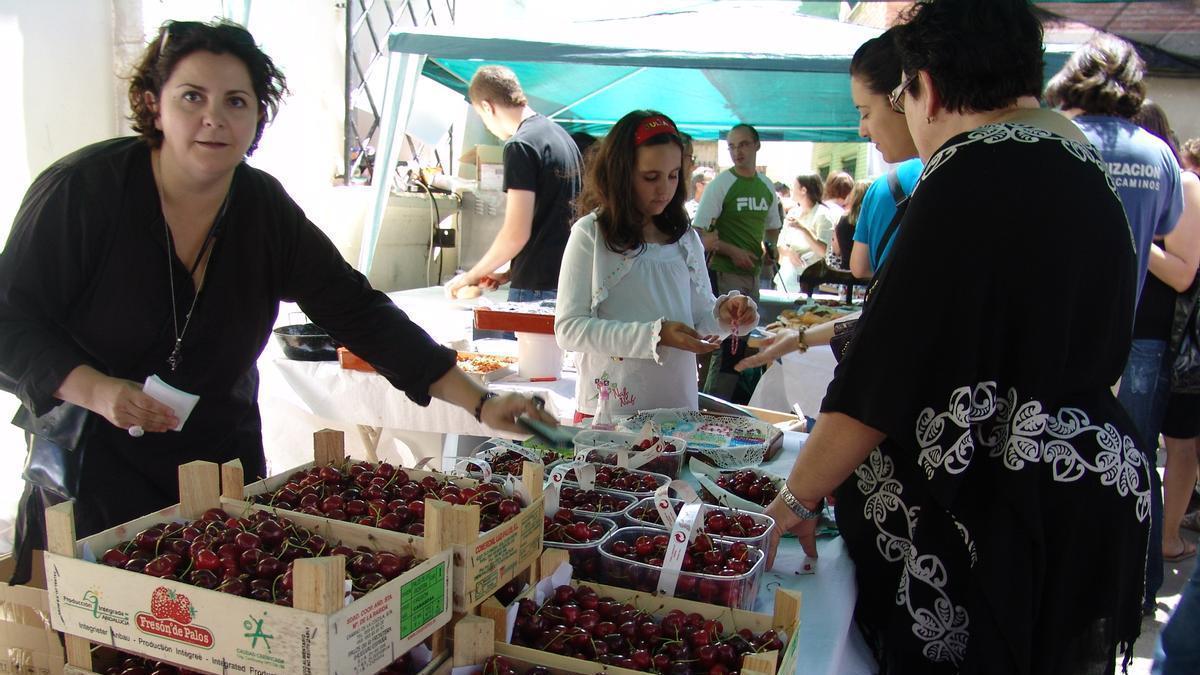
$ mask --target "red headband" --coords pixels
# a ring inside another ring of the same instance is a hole
[[[666,133],[678,135],[678,131],[673,122],[664,116],[660,115],[655,115],[643,119],[639,124],[635,132],[635,147],[639,147],[651,138]]]

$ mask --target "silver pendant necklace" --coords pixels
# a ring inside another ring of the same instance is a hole
[[[211,256],[205,268],[181,329],[178,323],[174,278],[172,237],[164,215],[163,220],[167,249],[168,275],[172,309],[172,321],[175,338],[173,349],[167,359],[168,364],[172,372],[176,371],[182,361],[182,343],[207,277],[207,271],[211,263]],[[226,195],[221,207],[209,230],[197,256],[189,272],[189,279],[193,276],[215,238],[220,224],[223,220],[229,201],[230,190]]]

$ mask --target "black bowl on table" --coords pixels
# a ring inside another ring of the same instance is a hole
[[[301,361],[337,361],[337,343],[325,331],[315,324],[309,323],[277,327],[273,332],[283,351],[286,358]]]

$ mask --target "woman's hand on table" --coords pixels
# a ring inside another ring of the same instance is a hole
[[[776,360],[799,349],[798,332],[792,329],[782,329],[763,339],[756,354],[746,357],[733,366],[738,373],[748,368],[761,366]]]
[[[519,416],[524,415],[541,421],[552,426],[557,426],[557,420],[545,410],[544,405],[540,400],[518,393],[508,393],[486,400],[483,405],[480,418],[483,424],[493,429],[521,434],[527,434],[528,430],[521,427],[516,421]]]
[[[723,324],[729,326],[736,326],[739,331],[751,329],[758,324],[759,318],[756,305],[751,298],[731,291],[731,295],[722,303],[719,309],[719,321]]]
[[[670,347],[700,354],[710,353],[720,347],[720,341],[713,336],[701,336],[693,327],[681,322],[663,320],[660,329],[660,346]]]
[[[815,559],[818,555],[816,545],[815,535],[818,519],[805,520],[800,518],[783,502],[781,497],[776,497],[767,507],[765,513],[775,519],[775,527],[770,531],[766,545],[766,569],[772,569],[780,540],[785,533],[789,532],[797,537],[806,555]]]

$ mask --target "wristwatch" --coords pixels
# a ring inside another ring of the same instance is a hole
[[[815,510],[811,510],[804,506],[785,483],[780,492],[780,496],[784,502],[794,514],[803,520],[813,520],[819,517],[824,505],[822,500],[818,502]]]
[[[475,421],[482,422],[481,417],[484,404],[489,400],[498,397],[498,393],[492,391],[488,391],[482,395],[475,409],[474,413]]]

